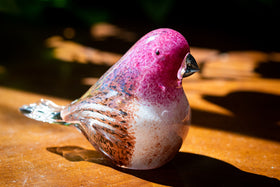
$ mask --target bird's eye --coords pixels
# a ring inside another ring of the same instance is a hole
[[[155,53],[157,54],[155,55],[159,55],[160,53],[161,52],[157,49]]]

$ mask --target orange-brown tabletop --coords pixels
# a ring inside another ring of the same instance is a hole
[[[280,53],[269,53],[257,51],[231,51],[223,53],[219,51],[199,48],[191,48],[192,54],[197,60],[201,67],[201,72],[185,80],[183,85],[192,109],[192,125],[188,135],[180,151],[173,160],[163,167],[152,170],[142,171],[122,169],[113,166],[91,146],[84,136],[73,127],[67,127],[58,125],[41,123],[27,118],[20,114],[18,109],[21,105],[31,103],[43,98],[51,99],[58,104],[66,104],[72,101],[57,97],[0,86],[0,186],[142,186],[251,186],[255,185],[268,186],[279,186],[280,169],[280,82],[279,75],[268,76],[270,71],[275,72],[274,66],[279,68],[280,58]],[[97,79],[88,78],[83,80],[83,84],[92,84]]]

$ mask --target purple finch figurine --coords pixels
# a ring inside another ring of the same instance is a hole
[[[92,145],[118,166],[133,169],[151,169],[160,167],[172,159],[179,150],[188,131],[190,123],[190,107],[182,86],[182,79],[198,71],[199,69],[195,59],[191,56],[189,46],[186,40],[181,34],[174,30],[165,28],[161,28],[150,32],[144,36],[113,66],[80,98],[66,106],[59,106],[48,100],[42,100],[37,103],[21,106],[20,111],[26,116],[33,119],[45,122],[62,124],[75,126],[84,134]]]

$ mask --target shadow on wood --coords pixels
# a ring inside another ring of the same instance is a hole
[[[231,111],[235,115],[232,117],[215,113],[213,113],[195,109],[192,110],[192,123],[196,125],[211,128],[229,131],[246,135],[278,141],[280,141],[279,132],[280,134],[280,126],[276,124],[280,121],[280,115],[279,117],[280,110],[278,106],[280,105],[280,96],[272,94],[263,93],[259,92],[243,91],[233,92],[225,96],[216,96],[204,95],[203,98],[208,101],[227,109]]]
[[[132,170],[121,168],[114,166],[98,152],[93,150],[89,150],[76,146],[65,146],[61,147],[51,147],[47,148],[48,151],[62,156],[66,159],[72,162],[86,161],[111,167],[121,172],[132,175],[145,180],[163,185],[174,186],[204,186],[208,185],[215,186],[276,186],[280,185],[280,181],[276,179],[270,178],[263,176],[242,171],[235,167],[225,162],[209,157],[201,155],[189,153],[179,152],[171,162],[160,168],[151,170]]]
[[[269,61],[267,62],[263,62],[259,63],[257,67],[255,68],[255,72],[260,74],[263,78],[278,78],[279,80],[280,76],[279,72],[280,66],[280,65],[279,61]]]

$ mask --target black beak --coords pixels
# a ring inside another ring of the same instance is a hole
[[[187,77],[200,70],[196,61],[193,56],[189,53],[186,58],[186,66],[185,71],[183,75],[183,77]]]

